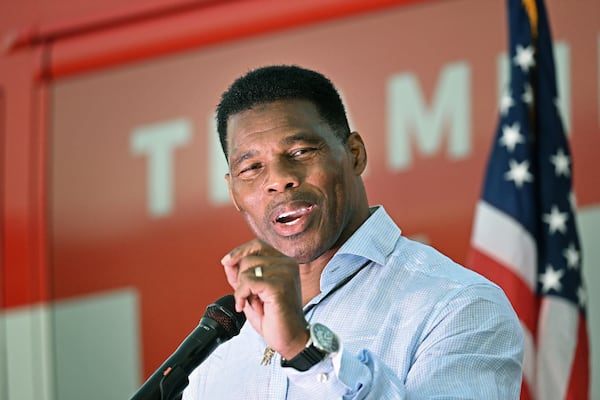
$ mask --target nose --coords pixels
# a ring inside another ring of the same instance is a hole
[[[286,159],[282,159],[272,163],[269,167],[268,174],[265,184],[265,190],[269,193],[282,192],[299,186],[300,181],[301,171],[298,166]]]

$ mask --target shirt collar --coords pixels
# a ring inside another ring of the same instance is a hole
[[[328,263],[321,276],[321,294],[314,299],[317,301],[340,282],[354,273],[370,261],[379,265],[385,265],[387,258],[392,252],[401,233],[400,229],[386,212],[383,206],[375,206],[370,208],[370,215],[367,219],[340,248]]]

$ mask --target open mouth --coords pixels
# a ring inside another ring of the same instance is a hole
[[[310,221],[310,217],[317,205],[302,201],[300,202],[294,202],[278,207],[276,211],[273,214],[272,220],[279,233],[285,236],[299,233],[306,229]]]
[[[276,217],[275,222],[282,224],[288,225],[292,225],[298,222],[299,220],[310,212],[314,206],[310,206],[306,207],[302,207],[302,208],[287,212],[285,212]]]

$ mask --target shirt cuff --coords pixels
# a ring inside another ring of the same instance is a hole
[[[346,351],[341,346],[340,350],[316,364],[308,370],[303,372],[295,370],[294,368],[283,368],[292,384],[300,387],[308,393],[328,394],[325,398],[334,398],[356,394],[371,383],[371,374],[369,368],[359,360],[360,359]]]

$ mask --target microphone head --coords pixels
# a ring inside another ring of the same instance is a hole
[[[246,320],[245,314],[242,312],[235,312],[235,299],[233,295],[228,294],[215,301],[215,302],[207,307],[204,317],[209,318],[217,322],[217,324],[221,327],[225,337],[221,339],[228,340],[234,336],[238,335],[242,327]]]

